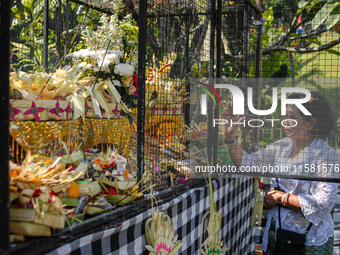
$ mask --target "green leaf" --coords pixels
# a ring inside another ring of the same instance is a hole
[[[329,53],[334,54],[338,56],[340,56],[340,52],[332,49],[327,49],[326,51]]]
[[[332,28],[335,25],[340,21],[340,14],[336,13],[332,14],[330,14],[325,24],[327,28],[328,29]]]
[[[77,22],[80,22],[78,23],[82,22],[83,18],[83,16],[79,15],[77,17]]]
[[[301,2],[297,2],[299,3],[297,4],[299,9],[303,8],[304,7],[308,4],[309,4],[309,1],[299,1]]]
[[[311,7],[315,6],[315,4],[319,3],[320,0],[313,0],[312,2],[308,2],[308,0],[306,4],[306,1],[302,1],[300,5],[300,3],[298,3],[299,10],[298,8],[297,15],[298,15],[307,8],[311,8]],[[300,6],[301,5],[301,8]]]
[[[330,14],[333,10],[338,4],[339,3],[335,3],[329,4],[331,3],[326,3],[316,14],[315,16],[311,22],[312,30],[316,30],[321,24],[325,22]]]

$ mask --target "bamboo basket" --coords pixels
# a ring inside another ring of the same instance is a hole
[[[156,100],[156,102],[152,104],[152,106],[147,108],[147,110],[146,114],[149,115],[179,115],[183,114],[183,104],[181,103],[175,103],[161,102],[157,102]]]
[[[109,110],[110,110],[110,114],[108,114],[104,109],[100,109],[102,110],[102,118],[105,119],[111,119],[120,118],[122,109],[121,104],[111,103],[107,103]],[[85,104],[85,117],[90,118],[100,119],[100,116],[96,114],[93,107],[93,103],[90,101],[86,101],[87,107]]]
[[[73,117],[73,104],[67,101],[49,100],[18,100],[10,99],[10,116],[11,120],[21,121],[28,120],[42,121],[53,120],[71,120]]]

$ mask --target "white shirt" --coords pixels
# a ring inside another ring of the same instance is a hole
[[[311,221],[313,225],[307,236],[305,246],[320,246],[326,243],[329,237],[334,236],[334,225],[330,213],[335,203],[337,191],[337,183],[332,183],[284,179],[279,179],[279,188],[290,194],[297,194],[300,202],[302,213],[291,210],[292,209],[281,208],[281,228],[303,234]],[[304,149],[296,161],[292,161],[289,157],[291,153],[294,142],[291,138],[286,138],[271,144],[266,148],[251,154],[244,153],[241,164],[241,166],[259,166],[260,170],[264,165],[275,167],[284,166],[289,170],[289,174],[322,177],[340,177],[340,161],[335,149],[334,149],[321,139],[314,139],[310,145]],[[279,226],[278,215],[278,207],[276,206],[269,210],[267,222],[263,238],[263,250],[266,251],[268,243],[268,233],[270,226],[272,217],[276,218],[276,230]],[[277,188],[276,179],[272,178],[274,186]]]

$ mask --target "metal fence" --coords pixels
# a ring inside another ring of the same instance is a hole
[[[118,19],[122,20],[125,14],[129,12],[139,28],[138,43],[138,104],[136,109],[132,111],[132,131],[137,134],[131,140],[132,150],[137,151],[137,177],[141,178],[142,174],[154,167],[153,162],[171,165],[172,159],[185,160],[188,155],[184,145],[188,144],[193,127],[190,122],[190,109],[192,105],[189,99],[191,78],[246,77],[259,75],[258,58],[259,43],[258,39],[260,12],[250,1],[243,1],[144,1],[128,3],[116,10],[110,10],[104,6],[92,5],[95,1],[64,0],[25,1],[10,1],[12,10],[10,38],[1,38],[2,42],[10,39],[10,67],[13,72],[42,72],[53,73],[61,66],[68,65],[71,61],[64,56],[83,47],[86,43],[81,36],[88,28],[95,32],[100,25],[100,17],[104,12],[110,16],[119,13]],[[217,157],[217,148],[209,152],[208,157],[216,163]],[[2,132],[4,136],[9,137],[7,125]],[[3,231],[3,240],[7,240],[9,231]],[[207,128],[207,137],[213,136],[212,130]],[[8,215],[7,207],[3,206],[3,215]],[[213,142],[206,138],[208,145],[212,149]],[[2,194],[8,194],[8,186],[2,185],[6,191]],[[170,175],[172,171],[171,167],[164,173]],[[2,174],[8,178],[6,168]],[[221,137],[215,132],[215,140]],[[1,25],[10,27],[2,20]],[[8,248],[8,241],[2,247]],[[165,183],[164,188],[172,183]],[[8,226],[9,220],[4,218]],[[25,245],[16,249],[24,249]],[[53,145],[48,149],[53,151]],[[6,119],[8,125],[8,115]]]
[[[336,125],[335,129],[327,139],[328,143],[335,148],[339,148],[339,130],[338,126],[339,118],[339,109],[338,99],[340,95],[339,86],[339,32],[338,23],[340,12],[337,7],[333,8],[333,2],[330,2],[321,0],[314,3],[307,1],[303,3],[293,0],[285,1],[263,1],[263,16],[266,20],[265,28],[266,34],[263,40],[263,49],[262,76],[268,78],[277,78],[290,81],[293,86],[301,86],[301,81],[303,81],[305,87],[312,91],[318,91],[324,94],[330,103],[336,120]],[[280,44],[276,44],[280,38],[283,39]],[[261,131],[264,133],[269,131]],[[286,37],[282,38],[284,34]]]
[[[245,77],[258,75],[258,67],[252,58],[256,58],[259,49],[258,40],[260,25],[253,20],[259,21],[259,10],[249,2],[245,1],[232,2],[228,1],[184,1],[172,1],[170,2],[151,2],[145,9],[145,30],[140,30],[139,52],[142,56],[139,60],[139,85],[138,95],[145,92],[145,100],[141,96],[138,107],[138,126],[137,131],[140,138],[137,148],[139,149],[139,158],[138,167],[143,173],[144,154],[157,159],[168,161],[172,158],[180,159],[185,154],[182,150],[180,143],[188,143],[192,132],[201,132],[206,129],[206,134],[202,139],[207,143],[209,160],[217,161],[217,146],[213,155],[213,140],[204,138],[213,136],[213,130],[204,126],[198,127],[202,123],[192,123],[190,119],[190,108],[195,109],[197,105],[189,100],[190,90],[190,79],[194,78]],[[214,132],[214,140],[219,139],[218,132]],[[144,77],[141,73],[145,69],[148,70]],[[145,91],[140,85],[145,83]],[[219,107],[214,110],[219,115]],[[145,134],[145,145],[143,138]],[[214,115],[210,114],[210,119]]]

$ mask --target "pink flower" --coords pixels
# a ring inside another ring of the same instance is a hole
[[[119,117],[120,110],[118,108],[118,103],[115,108],[114,110],[113,108],[112,112],[115,114],[118,119]]]
[[[163,111],[163,114],[167,113],[165,112],[168,111],[166,104],[163,108],[160,109]]]
[[[104,112],[105,114],[105,109],[100,106],[100,110],[103,117]]]
[[[40,118],[38,114],[40,112],[42,112],[46,109],[42,107],[38,107],[37,109],[35,102],[33,100],[32,103],[31,109],[30,109],[23,113],[26,114],[33,114],[35,118],[36,121],[40,122]]]
[[[259,188],[262,189],[264,188],[264,185],[262,181],[260,184],[259,182]]]
[[[64,111],[61,107],[60,109],[59,102],[60,101],[57,101],[56,106],[56,107],[49,110],[50,113],[57,114],[59,116],[60,116],[59,113],[62,113]]]
[[[88,111],[94,108],[89,107],[86,101],[85,106],[85,116],[86,116]]]
[[[154,166],[153,171],[155,174],[159,174],[161,170],[159,166],[158,165],[154,165],[153,168]]]
[[[151,110],[154,115],[156,110],[157,111],[159,109],[155,107],[155,105],[151,107],[150,110],[150,112]]]
[[[180,177],[179,179],[178,177],[177,184],[181,184],[185,182],[185,177]]]
[[[13,108],[11,104],[10,105],[10,118],[13,120],[15,120],[14,116],[18,114],[22,111],[16,108]]]
[[[67,113],[67,121],[69,118],[69,113],[72,113],[73,111],[73,110],[70,106],[70,101],[68,105],[63,111]]]

